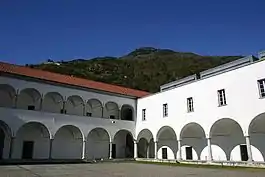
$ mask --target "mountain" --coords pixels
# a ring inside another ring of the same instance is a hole
[[[88,59],[78,59],[70,61],[64,61],[56,62],[52,61],[36,65],[26,65],[35,68],[63,74],[71,75],[92,80],[104,82],[147,91],[151,92],[155,92],[159,91],[159,86],[166,83],[179,79],[192,74],[198,73],[204,70],[229,62],[242,57],[243,56],[202,56],[197,54],[186,52],[178,52],[167,49],[158,49],[150,47],[143,47],[137,49],[126,55],[121,57],[100,57],[87,60]]]

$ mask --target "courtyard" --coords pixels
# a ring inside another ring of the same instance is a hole
[[[22,165],[4,166],[0,166],[0,176],[3,177],[214,177],[265,177],[265,169],[231,169],[209,168],[184,167],[178,166],[159,165],[151,164],[129,163],[127,163],[109,163],[87,164],[67,164],[45,165]]]

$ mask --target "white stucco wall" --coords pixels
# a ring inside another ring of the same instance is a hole
[[[264,67],[265,69],[265,61],[261,61],[253,64],[201,80],[170,90],[162,92],[138,99],[136,131],[136,136],[142,129],[147,129],[151,131],[156,142],[158,140],[156,136],[160,128],[164,126],[168,126],[174,129],[178,139],[180,139],[180,132],[185,125],[192,122],[197,123],[202,127],[205,132],[206,137],[211,137],[210,132],[211,128],[216,121],[226,118],[231,119],[238,123],[242,130],[242,134],[237,136],[232,136],[234,127],[229,121],[219,126],[220,131],[212,139],[213,153],[213,157],[217,159],[225,159],[223,152],[214,145],[224,146],[221,148],[226,150],[229,157],[234,146],[246,143],[244,136],[248,135],[248,127],[253,119],[260,114],[265,112],[265,99],[260,99],[259,91],[258,87],[257,80],[265,78]],[[218,103],[217,90],[221,89],[225,89],[227,105],[219,107]],[[187,97],[193,97],[194,105],[194,112],[187,112]],[[263,141],[257,141],[253,139],[253,144],[255,141],[256,148],[265,152]],[[168,117],[162,117],[163,110],[162,106],[164,103],[168,103]],[[202,152],[201,158],[203,159],[208,152],[204,149],[203,145],[206,145],[204,141],[199,148]],[[142,122],[142,109],[146,109],[146,120]],[[218,134],[221,134],[225,137],[220,137]],[[253,152],[253,157],[257,154]],[[229,128],[221,128],[224,126]]]

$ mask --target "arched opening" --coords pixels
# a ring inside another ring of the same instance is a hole
[[[131,106],[127,105],[123,105],[121,109],[121,120],[125,120],[132,121],[134,120],[133,115],[133,108]]]
[[[134,146],[133,137],[131,133],[129,131],[125,130],[119,130],[115,135],[113,143],[112,152],[113,153],[112,156],[114,158],[133,158],[134,154]]]
[[[14,105],[14,100],[16,92],[14,88],[12,86],[5,84],[0,84],[0,107],[7,107],[12,108]]]
[[[46,126],[41,123],[37,122],[29,122],[20,127],[16,134],[14,145],[13,158],[24,159],[48,159],[49,155],[49,151],[50,133]]]
[[[10,144],[12,134],[11,130],[8,125],[4,122],[0,120],[0,160],[4,159],[8,159],[9,158]]]
[[[47,112],[56,113],[62,113],[63,103],[64,100],[63,99],[62,95],[58,94],[60,93],[54,92],[50,92],[48,93],[44,96],[42,110]]]
[[[265,135],[265,113],[262,113],[254,118],[251,122],[249,126],[248,131],[250,138],[251,145],[252,155],[254,161],[264,161],[265,157],[265,141],[264,143]]]
[[[236,157],[242,152],[235,152],[238,154],[230,154],[233,148],[237,146],[244,145],[245,145],[245,140],[241,126],[234,120],[228,118],[224,118],[215,122],[212,126],[210,131],[211,143],[212,152],[213,160],[217,160],[221,159],[235,161],[241,161],[241,159],[236,159]],[[221,151],[219,150],[221,149],[225,152],[226,156],[227,157],[223,157],[221,153],[217,153]],[[219,148],[215,148],[217,146],[221,147]],[[214,146],[212,145],[216,145],[216,146]]]
[[[71,115],[75,115],[82,116],[84,115],[84,102],[82,98],[79,96],[76,95],[68,97],[66,104],[66,113]]]
[[[71,125],[64,125],[66,126],[62,126],[59,130],[58,129],[54,137],[52,149],[52,158],[55,159],[81,159],[82,157],[83,139],[83,135],[80,129],[75,126]]]
[[[101,118],[103,115],[103,108],[102,104],[99,100],[95,99],[92,99],[88,100],[88,101],[86,105],[86,116],[98,118]]]
[[[108,159],[109,157],[109,148],[110,138],[109,134],[105,129],[101,128],[96,128],[92,130],[91,130],[88,135],[87,137],[86,148],[86,155],[87,159]]]
[[[140,131],[137,138],[137,145],[138,157],[141,158],[154,158],[154,145],[153,136],[151,131],[147,129],[144,129]]]
[[[105,104],[104,117],[111,119],[119,119],[119,108],[117,103],[113,102],[108,102]]]
[[[180,134],[181,144],[182,145],[181,150],[182,159],[187,160],[196,160],[205,159],[205,157],[200,157],[200,155],[203,149],[207,146],[207,142],[204,129],[198,124],[193,122],[188,124],[183,127]]]
[[[157,145],[158,153],[157,151],[158,159],[176,159],[176,154],[178,150],[177,141],[177,137],[174,130],[170,127],[169,126],[165,126],[161,128],[160,129],[157,134]]]
[[[36,89],[32,88],[27,88],[25,89],[20,91],[20,93],[18,97],[17,104],[17,108],[29,110],[40,110],[41,96],[41,94]]]

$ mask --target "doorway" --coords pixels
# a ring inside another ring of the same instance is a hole
[[[116,144],[112,144],[112,158],[114,158],[115,160],[116,156]]]
[[[34,143],[33,141],[24,141],[23,143],[22,158],[23,159],[32,159],[33,157]]]
[[[167,149],[168,148],[162,148],[162,159],[167,159],[168,158]]]
[[[186,160],[192,160],[193,159],[192,152],[192,147],[186,147]]]
[[[241,161],[242,160],[243,161],[247,161],[248,159],[247,146],[245,145],[240,145]]]

